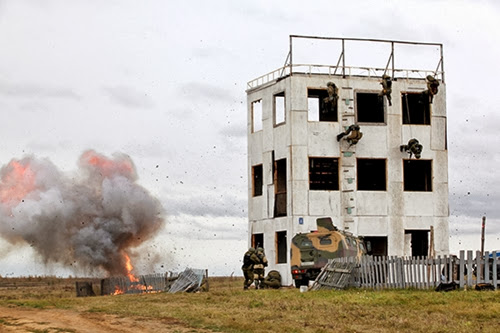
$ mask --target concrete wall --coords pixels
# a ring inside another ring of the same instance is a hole
[[[288,264],[276,264],[275,232],[286,230],[288,244],[296,233],[316,230],[315,217],[331,216],[337,226],[347,229],[357,235],[370,236],[388,236],[388,255],[405,255],[409,246],[405,242],[405,229],[429,229],[434,226],[436,250],[438,254],[448,254],[448,163],[446,145],[446,122],[445,87],[442,83],[432,105],[430,125],[402,125],[401,92],[420,92],[426,89],[426,80],[400,79],[392,83],[392,106],[385,105],[385,124],[369,124],[359,123],[363,137],[357,145],[347,147],[345,140],[337,143],[336,136],[356,120],[356,91],[380,92],[380,78],[357,77],[345,78],[335,76],[295,74],[274,84],[248,92],[248,110],[249,244],[253,233],[264,233],[264,243],[267,257],[271,264],[269,269],[279,269],[287,285],[292,283]],[[408,159],[408,154],[400,151],[400,145],[405,144],[412,138],[417,138],[423,146],[422,160],[432,160],[432,192],[403,192],[403,160]],[[339,89],[338,122],[308,121],[307,89],[325,89],[328,81],[334,82]],[[348,178],[356,178],[356,158],[386,158],[387,172],[387,191],[356,191],[356,182],[347,182]],[[309,191],[309,157],[339,157],[339,191]],[[273,151],[275,160],[287,158],[287,216],[273,219],[274,195],[273,172]],[[273,95],[285,91],[286,105],[286,122],[275,127],[273,111]],[[252,166],[263,164],[263,196],[252,197]],[[251,102],[262,99],[262,131],[250,133],[252,127]]]

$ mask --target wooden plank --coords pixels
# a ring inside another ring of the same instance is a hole
[[[484,282],[486,283],[490,283],[490,274],[489,255],[489,251],[485,251],[484,258],[483,256],[484,266]]]
[[[408,257],[407,260],[407,264],[409,273],[407,277],[407,281],[409,282],[409,286],[411,287],[415,287],[415,272],[414,261],[412,257]]]
[[[458,275],[459,285],[460,289],[463,289],[465,284],[464,278],[465,272],[465,263],[464,258],[465,254],[463,250],[461,250],[459,254],[460,257],[459,262],[459,277]]]
[[[373,258],[374,257],[370,256],[369,266],[370,282],[370,288],[374,288],[375,287],[374,278],[373,262]]]
[[[387,258],[385,255],[382,259],[383,271],[383,285],[387,290],[388,286],[387,265]]]
[[[441,283],[443,279],[442,278],[442,266],[441,268],[442,264],[442,259],[440,255],[438,255],[437,272],[438,270],[439,279],[438,283],[434,286],[440,285],[438,284]]]
[[[498,270],[497,271],[498,260],[498,256],[497,258],[498,253],[495,251],[493,251],[492,254],[492,273],[493,277],[492,282],[494,286],[495,290],[496,289],[498,288],[498,284],[499,282],[497,278]]]
[[[466,261],[467,269],[467,284],[466,282],[467,287],[472,287],[472,275],[473,271],[472,267],[473,263],[473,252],[472,250],[468,250],[467,253],[467,263]]]
[[[484,264],[481,257],[481,253],[480,251],[476,251],[476,259],[475,257],[476,265],[476,284],[484,282]]]

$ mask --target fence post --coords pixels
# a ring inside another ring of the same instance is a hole
[[[489,252],[487,251],[484,252],[484,256],[482,259],[484,263],[484,281],[485,283],[489,283],[490,281],[490,274],[489,269],[490,271],[489,262]]]
[[[472,276],[473,270],[472,266],[473,262],[473,252],[472,250],[468,250],[467,253],[467,285],[468,287],[472,287]]]
[[[476,275],[476,284],[484,282],[483,277],[484,279],[484,267],[482,259],[482,255],[481,251],[476,251]]]
[[[497,267],[498,261],[497,252],[495,251],[493,251],[492,256],[493,261],[492,262],[492,270],[493,280],[492,278],[493,284],[495,289],[497,289],[498,280],[497,276],[498,272],[498,268]]]
[[[464,256],[465,256],[464,250],[461,250],[459,256],[460,256],[459,267],[459,275],[458,277],[459,281],[459,285],[462,290],[464,288],[465,268]]]

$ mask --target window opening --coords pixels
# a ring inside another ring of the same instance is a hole
[[[339,186],[338,173],[339,171],[338,158],[321,158],[309,157],[309,178],[310,190],[339,190]]]
[[[252,102],[251,106],[252,116],[252,132],[256,132],[262,130],[262,100],[259,100]]]
[[[260,247],[264,248],[264,240],[263,233],[252,234],[252,247],[255,248]]]
[[[377,256],[387,256],[388,252],[387,251],[388,246],[387,245],[387,237],[385,236],[372,236],[368,237],[367,236],[363,237],[365,244],[366,244],[370,243],[370,247],[369,247],[371,251],[367,254]]]
[[[277,257],[276,255],[277,264],[283,263],[287,263],[287,232],[285,231],[278,231],[280,232],[276,232],[276,249]]]
[[[285,93],[283,92],[278,94],[274,95],[274,125],[278,125],[285,122]]]
[[[261,196],[263,192],[263,170],[262,163],[261,165],[257,165],[252,167],[253,183],[253,196]]]
[[[357,189],[363,191],[386,191],[386,159],[357,159]]]
[[[422,256],[426,257],[428,255],[429,235],[429,230],[405,230],[405,234],[411,234],[411,256],[414,257],[418,256]]]
[[[412,93],[402,92],[402,106],[403,124],[411,124],[426,125],[430,125],[430,105],[423,94],[419,93]]]
[[[358,123],[385,123],[385,115],[384,100],[383,95],[379,95],[379,93],[361,92],[356,92],[356,115]]]
[[[403,160],[404,186],[404,191],[417,191],[432,192],[432,160],[416,160]]]
[[[337,103],[328,103],[329,96],[327,90],[317,89],[308,89],[308,121],[327,121],[334,122],[338,121],[337,110]]]
[[[283,159],[275,161],[274,166],[274,178],[275,198],[274,217],[287,216],[287,186],[286,163],[286,159]]]

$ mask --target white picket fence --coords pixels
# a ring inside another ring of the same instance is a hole
[[[473,257],[473,251],[460,251],[459,256],[437,256],[436,258],[420,257],[370,256],[363,256],[359,259],[355,258],[341,258],[334,261],[347,262],[358,262],[358,267],[351,273],[351,286],[376,289],[395,288],[407,288],[426,289],[435,288],[442,283],[456,283],[461,289],[466,286],[470,288],[481,283],[490,284],[497,288],[499,281],[498,277],[500,261],[496,252],[492,252],[492,256],[486,251],[483,258],[478,250]]]

